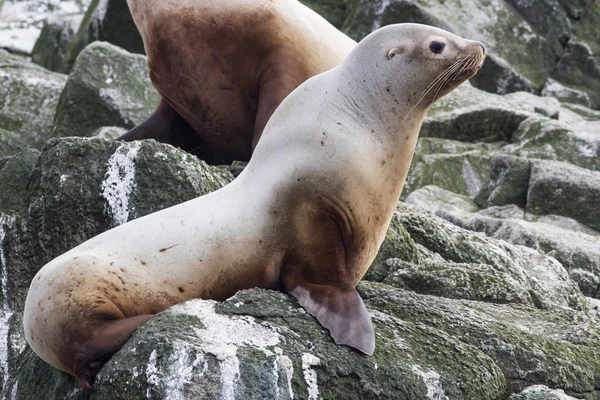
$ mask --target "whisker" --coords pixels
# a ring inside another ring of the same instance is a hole
[[[460,64],[467,58],[463,58],[458,60],[439,75],[424,89],[423,94],[419,98],[416,103],[406,115],[403,120],[404,122],[412,112],[421,102],[431,90],[437,86],[437,84],[443,81],[446,82],[445,78],[453,73],[460,68]]]

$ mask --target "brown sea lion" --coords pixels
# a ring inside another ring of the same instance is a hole
[[[221,1],[199,0],[127,0],[130,10],[143,39],[152,81],[162,97],[159,107],[149,119],[122,136],[117,140],[155,139],[181,148],[212,164],[228,164],[235,160],[248,161],[267,122],[279,104],[290,92],[307,79],[339,64],[356,43],[338,30],[317,14],[296,0],[233,0]]]

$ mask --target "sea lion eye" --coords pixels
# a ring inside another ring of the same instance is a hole
[[[442,53],[445,47],[445,44],[441,42],[436,41],[432,41],[430,45],[430,49],[433,53],[438,54]]]

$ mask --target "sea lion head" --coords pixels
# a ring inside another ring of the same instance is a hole
[[[395,24],[378,29],[362,40],[345,61],[349,68],[359,69],[365,86],[370,88],[387,102],[396,103],[395,110],[399,113],[421,115],[437,100],[477,73],[481,67],[485,58],[485,48],[481,42],[464,39],[442,29],[420,24]]]

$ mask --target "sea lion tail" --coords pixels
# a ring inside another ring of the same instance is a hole
[[[310,283],[291,278],[287,279],[283,278],[283,283],[286,291],[295,297],[303,308],[317,319],[323,326],[329,330],[331,336],[337,344],[350,346],[367,355],[372,355],[375,348],[375,337],[370,315],[362,300],[354,287],[340,287],[329,285],[323,285]]]

